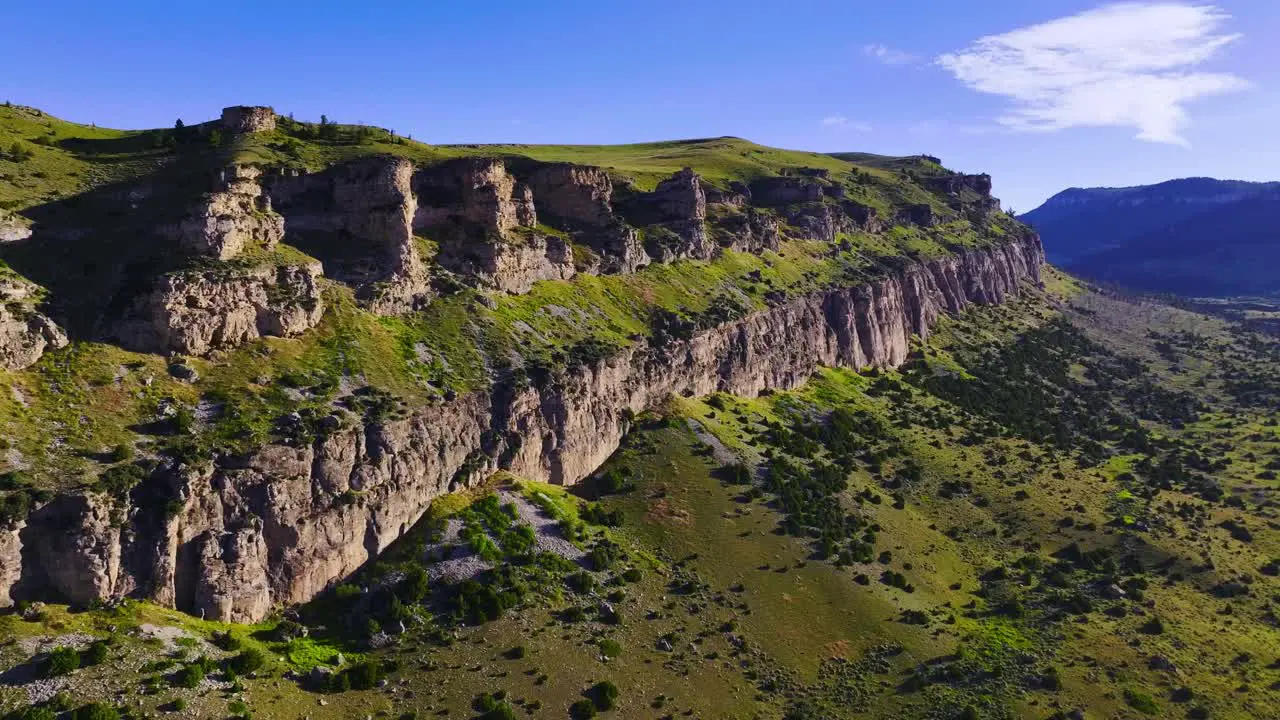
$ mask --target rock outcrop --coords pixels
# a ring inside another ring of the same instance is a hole
[[[193,210],[176,225],[164,228],[163,233],[178,243],[182,250],[190,254],[226,260],[241,254],[246,248],[257,247],[268,250],[273,249],[284,237],[284,219],[272,210],[270,198],[264,194],[259,183],[261,170],[252,166],[234,165],[222,170],[215,190],[204,196]]]
[[[574,242],[590,249],[601,258],[601,272],[633,273],[651,262],[636,231],[622,222],[615,213],[613,203],[613,184],[607,173],[601,168],[560,163],[541,165],[528,177],[535,205],[544,218],[569,232]]]
[[[706,227],[706,200],[700,177],[691,169],[685,168],[657,185],[653,192],[639,195],[634,203],[646,206],[644,210],[637,210],[637,214],[652,221],[640,220],[646,226],[645,249],[649,255],[660,262],[670,262],[680,258],[709,259],[716,251],[716,246],[710,240]]]
[[[271,445],[245,458],[224,459],[214,466],[165,468],[133,491],[136,498],[115,509],[125,520],[122,527],[105,522],[100,498],[65,496],[32,514],[20,534],[21,548],[0,542],[0,567],[22,567],[11,594],[21,597],[63,597],[80,600],[112,594],[145,597],[218,619],[256,620],[274,606],[303,602],[356,569],[402,535],[420,518],[434,498],[462,487],[496,468],[554,483],[571,484],[591,473],[616,449],[634,413],[656,405],[673,393],[705,394],[722,390],[747,396],[802,384],[818,365],[893,367],[906,360],[911,335],[926,335],[939,315],[975,304],[999,303],[1038,279],[1044,252],[1034,235],[996,247],[911,264],[863,285],[794,298],[774,307],[661,346],[639,342],[607,358],[563,372],[536,387],[499,386],[419,410],[406,419],[336,425],[331,432],[302,447]],[[173,503],[154,503],[155,496],[175,498]]]
[[[523,294],[538,280],[567,279],[576,274],[571,249],[566,239],[539,229],[533,191],[529,185],[516,180],[502,160],[493,158],[464,158],[417,171],[413,185],[420,201],[413,225],[421,233],[439,241],[437,263],[445,269],[471,279],[482,287]]]
[[[47,349],[61,348],[67,345],[68,340],[62,329],[47,317],[35,309],[38,299],[37,286],[11,273],[0,277],[0,369],[15,370],[30,366],[38,360]]]
[[[317,325],[324,311],[319,282],[322,267],[316,261],[305,264],[210,270],[187,270],[162,276],[151,291],[136,300],[116,332],[123,346],[148,351],[174,352],[191,355],[205,355],[215,350],[230,348],[263,336],[287,337],[297,335]]]
[[[276,127],[276,115],[272,107],[264,106],[232,106],[223,109],[221,115],[221,126],[226,130],[234,134],[265,132],[275,131]]]
[[[265,181],[267,193],[283,218],[291,243],[321,260],[329,277],[351,284],[367,307],[380,314],[398,314],[422,307],[432,296],[427,267],[414,236],[413,223],[418,204],[412,186],[413,164],[402,158],[378,156],[342,164],[319,173],[280,172]]]
[[[0,243],[9,242],[14,242],[31,238],[32,232],[29,223],[19,216],[11,214],[0,208]]]

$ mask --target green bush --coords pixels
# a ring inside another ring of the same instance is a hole
[[[193,689],[199,686],[206,676],[205,670],[202,664],[196,662],[184,666],[176,672],[173,678],[173,684],[179,687],[189,689]]]
[[[65,675],[80,667],[80,655],[74,648],[66,647],[58,647],[51,652],[45,664],[44,675],[49,678]]]
[[[351,689],[364,690],[372,689],[383,676],[383,668],[379,662],[372,660],[365,660],[350,667],[343,671],[343,674],[349,677]]]
[[[572,704],[569,709],[569,715],[574,720],[589,720],[595,717],[597,713],[596,705],[590,700],[584,699]]]
[[[42,705],[29,706],[18,712],[5,717],[10,717],[14,720],[56,720],[57,714],[52,708]]]
[[[228,667],[234,672],[239,675],[245,675],[260,669],[266,663],[266,656],[260,649],[251,647],[246,649],[228,661]]]
[[[593,686],[586,694],[594,704],[596,708],[601,711],[608,711],[615,707],[619,691],[616,685],[609,681],[602,681]]]
[[[516,660],[525,658],[527,655],[527,650],[525,646],[519,645],[520,646],[515,646],[507,650],[504,655],[507,659]]]
[[[125,443],[122,443],[115,446],[108,455],[110,462],[121,462],[133,459],[135,452],[133,445]]]
[[[100,664],[106,661],[108,657],[108,644],[104,641],[100,640],[92,643],[80,654],[80,665],[83,667],[88,667]]]
[[[1151,695],[1132,689],[1127,688],[1124,692],[1125,701],[1131,707],[1145,714],[1152,715],[1156,715],[1160,713],[1160,708]]]
[[[72,716],[73,720],[120,720],[120,714],[113,706],[100,702],[95,702],[83,706],[74,711]]]
[[[622,652],[622,646],[615,640],[608,638],[599,641],[599,647],[602,655],[611,659],[619,657]]]
[[[212,643],[217,647],[228,652],[234,652],[241,649],[243,644],[241,639],[232,634],[229,630],[225,632],[215,633],[212,638]]]

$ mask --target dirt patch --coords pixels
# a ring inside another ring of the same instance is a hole
[[[645,521],[656,523],[675,523],[685,525],[691,524],[692,520],[689,512],[674,505],[666,498],[660,498],[650,504],[645,516]]]
[[[849,642],[846,640],[839,640],[827,644],[823,649],[823,656],[829,658],[847,658],[849,653]]]

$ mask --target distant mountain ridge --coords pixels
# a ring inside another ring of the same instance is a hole
[[[1280,182],[1252,182],[1196,177],[1168,181],[1152,185],[1117,188],[1070,188],[1057,194],[1037,208],[1019,217],[1039,230],[1050,260],[1085,276],[1143,290],[1190,295],[1228,295],[1269,294],[1280,290],[1280,280],[1270,268],[1280,259],[1280,231],[1273,220],[1280,214]]]

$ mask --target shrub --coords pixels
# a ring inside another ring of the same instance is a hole
[[[593,575],[585,571],[579,571],[566,577],[565,582],[568,587],[575,592],[581,594],[588,594],[596,589],[596,581]]]
[[[607,638],[599,641],[599,647],[601,654],[607,658],[611,659],[619,657],[622,652],[622,646],[615,640]]]
[[[527,650],[525,646],[519,645],[520,646],[515,646],[507,650],[504,655],[507,659],[516,660],[525,658],[527,655]]]
[[[173,680],[173,684],[179,687],[189,689],[193,689],[199,686],[204,679],[206,674],[204,667],[201,663],[196,662],[184,666],[175,673]]]
[[[588,552],[588,558],[594,570],[599,571],[608,570],[624,558],[624,553],[618,545],[608,541],[600,541]]]
[[[228,652],[234,652],[240,650],[243,644],[241,640],[229,631],[216,633],[212,636],[212,643],[217,647]]]
[[[18,712],[5,717],[10,717],[14,720],[56,720],[57,714],[52,708],[41,705],[29,706]]]
[[[266,656],[260,649],[251,647],[246,649],[228,661],[228,667],[238,675],[246,675],[259,669],[266,663]]]
[[[100,702],[95,702],[83,706],[74,711],[72,718],[75,720],[120,720],[120,714],[113,706]]]
[[[569,715],[574,720],[589,720],[595,717],[597,713],[596,705],[590,700],[584,699],[572,704],[569,709]]]
[[[613,709],[615,706],[619,691],[616,685],[609,681],[602,681],[593,686],[586,693],[597,709],[601,711],[607,711]]]
[[[597,486],[599,493],[607,495],[628,492],[634,488],[624,473],[617,468],[611,468],[601,475]]]
[[[92,643],[80,655],[80,666],[87,667],[97,665],[106,661],[108,657],[108,647],[105,641],[100,640]]]
[[[371,660],[365,660],[343,671],[343,675],[349,676],[351,689],[364,690],[372,689],[383,676],[383,668],[379,662]]]
[[[1125,701],[1130,706],[1142,713],[1152,715],[1159,714],[1160,708],[1151,695],[1132,689],[1127,688],[1124,692]]]
[[[421,602],[426,596],[429,590],[429,579],[427,571],[419,565],[414,564],[407,568],[404,576],[397,589],[397,593],[403,602],[411,604]]]
[[[45,664],[44,676],[50,678],[65,675],[80,667],[80,655],[74,648],[66,647],[58,647],[51,652]]]

